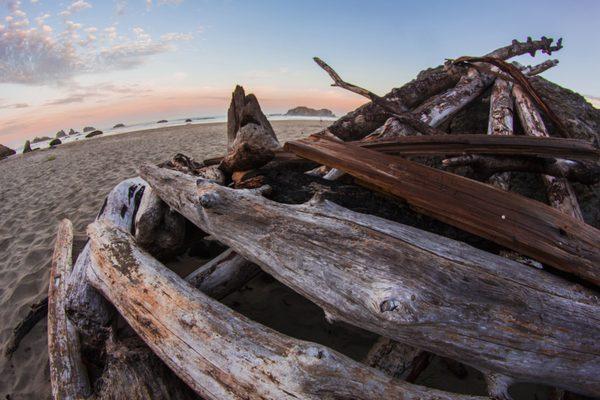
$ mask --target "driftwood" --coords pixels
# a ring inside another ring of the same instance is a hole
[[[543,137],[513,136],[497,136],[474,134],[457,134],[455,135],[431,136],[412,136],[400,137],[389,140],[366,142],[359,141],[350,143],[366,148],[384,153],[406,156],[437,156],[455,154],[480,154],[520,156],[559,157],[577,160],[600,160],[600,152],[595,146],[584,140]]]
[[[227,128],[228,150],[233,149],[235,140],[241,128],[250,123],[263,127],[266,132],[276,140],[274,131],[270,123],[262,111],[255,95],[251,94],[246,95],[243,87],[237,85],[232,94],[232,99],[228,111]]]
[[[488,135],[497,135],[511,137],[514,132],[514,101],[511,94],[512,84],[498,77],[495,81],[490,98],[490,108],[488,130]],[[490,177],[490,183],[504,190],[508,190],[510,186],[510,173],[504,172]]]
[[[576,196],[570,184],[564,179],[552,176],[544,175],[542,177],[546,186],[549,204],[560,211],[577,219],[583,220],[583,218]],[[541,116],[533,104],[531,99],[523,90],[519,85],[515,85],[512,90],[515,100],[516,108],[523,127],[527,135],[545,137],[549,136]]]
[[[413,109],[432,97],[455,86],[460,79],[460,75],[448,72],[442,66],[421,72],[417,78],[398,89],[394,89],[383,97],[386,102],[399,104],[408,110]],[[346,141],[361,139],[383,125],[389,117],[389,113],[376,104],[368,103],[343,117],[327,128],[327,131]],[[514,41],[509,45],[490,52],[485,56],[506,60],[520,55],[527,54],[535,55],[537,50],[549,54],[562,48],[561,40],[559,39],[556,45],[552,45],[553,40],[542,36],[542,39],[534,41],[529,39],[525,42]]]
[[[512,193],[508,193],[470,179],[435,169],[404,159],[383,154],[341,142],[337,142],[316,136],[305,139],[287,142],[286,149],[306,158],[343,171],[368,184],[373,185],[383,191],[402,198],[437,219],[492,241],[557,268],[577,275],[595,284],[600,284],[600,243],[597,239],[600,235],[599,231],[577,219],[571,218],[543,204]]]
[[[379,399],[384,398],[458,399],[475,399],[479,397],[457,395],[429,389],[392,379],[381,372],[371,369],[321,345],[293,339],[249,320],[191,287],[152,257],[135,245],[131,236],[101,221],[96,221],[88,230],[92,244],[93,268],[88,271],[88,278],[117,308],[127,321],[163,361],[200,395],[208,399],[273,399],[304,398],[308,399],[341,398]]]
[[[48,299],[48,348],[52,394],[55,399],[80,399],[88,397],[91,393],[87,373],[81,358],[79,336],[76,329],[67,316],[65,311],[66,289],[66,282],[72,270],[73,228],[70,220],[64,220],[59,224],[54,253],[52,259]]]
[[[229,294],[238,290],[251,279],[257,275],[260,271],[258,267],[229,249],[205,264],[189,275],[184,279],[190,284],[209,296],[216,299],[221,299]]]
[[[352,212],[327,202],[293,206],[275,203],[258,196],[252,191],[230,189],[178,173],[144,165],[140,172],[161,198],[198,226],[294,290],[321,306],[330,320],[341,320],[393,339],[454,359],[484,370],[493,370],[523,381],[546,383],[593,395],[600,395],[600,381],[596,372],[600,366],[597,320],[600,305],[595,294],[562,279],[471,247],[462,243],[379,218]]]
[[[219,168],[226,173],[230,174],[235,171],[242,171],[260,167],[273,159],[275,150],[281,147],[273,130],[265,115],[261,111],[258,101],[253,94],[245,95],[244,90],[241,86],[236,86],[228,113],[228,154],[220,163]]]
[[[107,327],[113,317],[113,309],[106,301],[94,288],[87,284],[85,279],[86,271],[90,266],[91,262],[89,251],[89,244],[87,244],[78,258],[68,281],[66,308],[70,318],[77,326],[78,330],[85,335],[87,340],[96,341],[100,343],[104,342],[108,333]],[[135,213],[145,187],[145,182],[139,178],[132,178],[119,183],[108,195],[103,206],[96,220],[107,220],[124,230],[128,232],[132,232]]]
[[[566,179],[570,181],[590,185],[600,182],[600,165],[596,163],[560,159],[546,158],[516,157],[484,156],[471,154],[463,156],[455,157],[444,160],[443,164],[447,167],[472,166],[481,177],[485,179],[495,174],[502,173],[507,171],[520,172],[538,173]]]
[[[143,194],[136,212],[134,221],[131,228],[138,244],[145,249],[158,258],[165,257],[175,254],[183,247],[185,243],[186,223],[184,218],[177,213],[170,210],[168,206],[157,196],[150,187],[145,187]]]
[[[384,337],[380,337],[370,350],[368,354],[363,361],[365,364],[378,369],[393,377],[405,380],[408,382],[414,382],[422,370],[428,358],[427,352],[412,346],[395,341]]]

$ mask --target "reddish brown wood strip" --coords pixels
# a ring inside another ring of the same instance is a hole
[[[574,159],[598,160],[600,156],[600,151],[587,141],[574,139],[533,137],[529,136],[508,136],[477,134],[459,134],[461,135],[411,136],[399,137],[393,140],[355,143],[363,147],[389,154],[410,155],[429,155],[472,154],[487,154],[520,155]]]
[[[577,275],[595,284],[600,284],[600,231],[586,224],[536,201],[457,175],[435,169],[410,161],[346,143],[334,141],[321,137],[313,136],[308,138],[286,143],[285,149],[300,156],[331,167],[337,168],[392,195],[402,198],[435,218],[490,240],[560,269]]]

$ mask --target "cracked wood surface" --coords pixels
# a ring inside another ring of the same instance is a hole
[[[383,398],[406,399],[483,399],[479,397],[459,395],[426,388],[397,380],[353,360],[324,346],[291,338],[250,320],[195,289],[136,245],[131,236],[103,221],[97,221],[88,228],[94,262],[88,272],[89,281],[112,302],[129,324],[163,361],[200,395],[208,399],[351,399],[378,400]]]
[[[372,216],[356,213],[327,202],[317,202],[307,205],[287,205],[273,202],[256,195],[256,191],[230,189],[179,173],[147,165],[140,168],[141,174],[162,199],[199,227],[297,292],[319,305],[330,319],[340,320],[387,337],[457,360],[483,370],[490,370],[509,375],[521,381],[539,382],[593,395],[600,395],[600,340],[598,329],[600,306],[596,293],[552,275],[434,234]]]
[[[75,327],[66,315],[65,307],[66,293],[66,282],[72,270],[73,227],[71,222],[66,219],[59,222],[54,252],[52,258],[49,284],[48,305],[48,347],[50,378],[53,398],[64,400],[78,400],[89,396],[91,392],[86,369],[81,359],[79,335]]]
[[[600,283],[600,232],[595,228],[539,202],[457,175],[435,169],[398,157],[386,155],[346,143],[333,141],[317,136],[286,143],[285,148],[300,156],[343,171],[362,181],[375,186],[383,191],[404,199],[433,217],[565,271],[575,274],[597,285]]]
[[[521,136],[502,136],[479,134],[455,134],[457,135],[417,136],[398,137],[393,139],[370,142],[357,141],[351,143],[367,149],[376,150],[380,152],[405,156],[434,156],[456,154],[468,154],[521,155],[545,157],[558,157],[570,159],[591,160],[600,160],[600,152],[595,146],[584,140],[543,137]]]

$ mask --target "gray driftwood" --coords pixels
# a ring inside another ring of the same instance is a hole
[[[72,270],[73,228],[71,222],[65,219],[61,221],[58,227],[54,252],[52,258],[49,286],[48,305],[48,349],[51,387],[54,399],[69,400],[78,400],[89,396],[91,391],[86,369],[81,358],[80,344],[78,332],[67,316],[65,311],[66,285],[67,280]]]
[[[200,395],[207,399],[308,399],[339,398],[379,399],[386,398],[411,399],[474,399],[478,397],[457,395],[425,388],[396,380],[323,346],[291,338],[251,321],[193,288],[136,245],[131,236],[103,221],[97,221],[88,228],[94,262],[88,272],[88,278],[117,308],[129,324],[163,361]]]
[[[237,290],[258,274],[260,270],[257,266],[248,261],[230,249],[228,249],[187,276],[185,280],[204,293],[216,299],[220,299]]]
[[[559,210],[580,220],[584,220],[574,191],[569,182],[565,179],[547,175],[542,175],[547,191],[548,200],[550,205]],[[539,112],[531,99],[523,90],[520,85],[514,85],[512,92],[514,96],[516,108],[522,125],[527,135],[534,136],[548,137],[549,135],[541,116]]]
[[[596,294],[555,276],[479,250],[462,243],[372,216],[355,213],[327,202],[293,206],[275,203],[246,190],[234,190],[151,166],[143,166],[140,172],[161,198],[198,226],[293,289],[322,307],[330,319],[338,319],[382,335],[462,362],[478,368],[508,375],[518,380],[544,383],[591,395],[600,395],[600,338],[598,330],[600,303]]]
[[[106,339],[108,325],[113,317],[113,310],[109,303],[92,287],[85,281],[86,271],[90,266],[91,262],[88,243],[77,259],[72,273],[69,278],[67,289],[67,311],[71,319],[77,326],[78,330],[89,339],[101,343]],[[128,232],[132,231],[135,212],[146,184],[141,178],[131,178],[120,182],[109,194],[96,220],[108,220],[120,228]]]
[[[490,108],[488,130],[488,135],[512,135],[514,132],[514,101],[511,94],[512,83],[502,79],[496,78],[490,97]],[[507,191],[510,186],[510,173],[504,172],[490,177],[490,183]]]

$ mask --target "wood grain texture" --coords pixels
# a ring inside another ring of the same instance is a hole
[[[600,231],[582,222],[548,206],[513,193],[509,193],[482,183],[457,175],[425,166],[402,158],[386,155],[346,143],[336,142],[315,136],[286,143],[285,148],[300,156],[343,171],[385,192],[404,199],[435,218],[469,232],[480,236],[540,261],[581,277],[595,284],[600,285]]]
[[[592,395],[600,395],[600,338],[598,329],[600,306],[597,294],[552,275],[485,252],[456,241],[376,217],[353,212],[328,202],[315,202],[303,205],[285,205],[257,196],[256,191],[230,189],[175,172],[147,165],[140,168],[140,172],[161,198],[202,229],[294,290],[323,308],[329,319],[340,320],[390,338],[457,360],[483,370],[491,370],[525,381],[545,383]]]
[[[81,358],[80,344],[78,332],[67,316],[65,311],[66,289],[66,281],[72,269],[73,227],[71,222],[66,219],[59,223],[54,252],[52,258],[50,277],[48,304],[48,349],[50,372],[50,379],[53,398],[63,400],[76,400],[88,397],[91,393],[86,369]]]
[[[519,136],[502,136],[479,134],[457,134],[455,135],[431,136],[414,136],[398,137],[392,140],[385,140],[370,142],[351,142],[364,148],[378,151],[383,153],[407,156],[435,156],[455,154],[489,154],[498,155],[550,157],[559,157],[568,159],[589,160],[600,160],[600,153],[598,149],[588,142],[583,140],[545,137]]]
[[[482,399],[478,397],[457,395],[414,385],[394,379],[323,346],[291,338],[252,321],[198,291],[137,246],[130,235],[100,220],[88,227],[92,248],[93,268],[88,271],[88,278],[117,308],[129,324],[163,361],[204,399],[368,399],[379,400],[383,398],[406,399]]]
[[[494,83],[490,97],[490,105],[489,120],[487,134],[493,137],[513,137],[514,129],[514,100],[511,93],[512,83],[502,79],[497,78]],[[509,190],[510,186],[510,173],[504,172],[490,177],[490,183],[499,188],[505,190]]]

